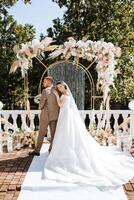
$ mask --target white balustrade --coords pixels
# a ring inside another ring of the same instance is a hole
[[[85,119],[88,115],[89,123],[86,123],[86,128],[88,125],[89,129],[93,124],[94,123],[98,129],[104,125],[105,123],[105,127],[108,128],[112,127],[112,129],[116,130],[119,124],[129,116],[130,116],[130,124],[124,124],[123,128],[122,129],[123,132],[126,133],[129,131],[131,136],[134,137],[134,111],[130,110],[108,110],[110,111],[102,110],[81,110],[79,111],[83,121],[85,122]],[[39,123],[40,111],[38,110],[31,110],[30,113],[30,117],[27,112],[28,111],[22,110],[0,110],[0,116],[12,123],[16,130],[20,129],[25,130],[29,129],[36,130],[39,128]],[[3,129],[5,130],[4,124],[3,124],[0,119],[0,131],[1,133]],[[105,121],[106,119],[106,123]]]

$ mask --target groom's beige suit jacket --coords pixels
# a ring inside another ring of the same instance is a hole
[[[59,108],[55,94],[53,93],[55,89],[54,87],[48,87],[50,88],[43,89],[40,101],[40,107],[41,111],[40,118],[39,130],[39,134],[37,139],[36,150],[37,151],[39,152],[41,148],[44,138],[45,134],[47,130],[48,126],[50,126],[50,130],[51,136],[50,146],[49,149],[53,148],[52,147],[52,144],[56,128],[58,118],[59,114]]]
[[[45,121],[53,121],[58,119],[59,111],[59,106],[58,106],[55,94],[53,93],[55,89],[54,87],[50,88],[47,88],[42,91],[42,93],[40,101],[40,110],[41,108],[40,122]]]

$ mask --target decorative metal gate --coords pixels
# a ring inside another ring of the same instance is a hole
[[[47,66],[41,78],[39,86],[39,93],[41,93],[41,86],[42,80],[45,74],[48,73],[48,75],[49,75],[53,76],[54,80],[54,84],[55,83],[60,80],[62,80],[66,82],[69,86],[75,99],[77,105],[79,110],[84,110],[85,94],[85,76],[87,76],[90,84],[89,88],[90,104],[90,109],[93,109],[94,107],[94,102],[95,88],[93,79],[91,74],[87,69],[89,68],[87,68],[81,64],[77,64],[71,61],[59,61],[52,64],[48,67]]]

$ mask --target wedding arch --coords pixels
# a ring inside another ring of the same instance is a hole
[[[90,92],[90,108],[93,109],[94,109],[94,98],[93,98],[95,95],[95,86],[94,81],[92,75],[88,69],[87,71],[87,68],[83,65],[80,63],[77,64],[70,60],[59,60],[61,61],[57,61],[48,66],[44,71],[41,77],[38,89],[38,93],[41,94],[41,86],[42,80],[45,75],[48,71],[53,70],[55,67],[56,71],[59,66],[60,68],[60,65],[66,65],[69,69],[69,65],[71,65],[72,68],[75,68],[70,71],[74,73],[72,75],[70,74],[72,77],[73,75],[75,72],[75,71],[80,70],[78,71],[84,72],[84,73],[88,79],[89,82],[91,87]],[[58,80],[60,80],[59,78]],[[76,81],[75,79],[74,81]]]
[[[90,72],[89,73],[89,68],[94,64],[96,64],[96,70],[98,75],[97,84],[96,86],[97,90],[101,90],[103,93],[103,100],[100,109],[109,109],[109,104],[110,96],[109,94],[110,90],[110,86],[114,87],[114,81],[119,71],[116,67],[118,59],[121,55],[121,49],[110,42],[106,42],[102,40],[96,41],[87,40],[87,37],[82,38],[82,40],[77,41],[71,37],[67,41],[60,45],[54,44],[55,42],[51,37],[47,37],[40,41],[36,39],[30,42],[23,44],[15,45],[13,49],[16,54],[16,59],[11,66],[10,73],[15,72],[18,67],[22,68],[21,69],[22,75],[24,78],[26,98],[26,103],[28,108],[28,86],[27,82],[28,82],[27,72],[30,66],[32,68],[32,58],[36,58],[45,68],[45,72],[44,73],[54,66],[54,63],[48,67],[40,60],[38,56],[40,55],[44,56],[48,53],[48,59],[52,59],[59,58],[67,62],[73,63],[79,67],[84,71],[92,85],[92,92],[94,96],[94,90],[95,88],[93,79]],[[83,66],[80,62],[79,63],[80,59],[85,59],[90,63],[88,67]]]

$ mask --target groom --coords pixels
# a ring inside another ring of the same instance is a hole
[[[37,140],[37,142],[36,147],[34,151],[29,153],[29,155],[34,155],[39,156],[40,154],[40,150],[43,143],[44,137],[47,130],[48,126],[50,127],[51,139],[50,143],[49,152],[51,151],[52,145],[53,140],[56,128],[58,116],[59,114],[59,107],[57,103],[56,97],[54,93],[55,89],[53,86],[53,77],[49,76],[46,76],[43,81],[43,85],[45,89],[43,89],[40,101],[40,106],[41,112],[40,116],[39,133]]]

